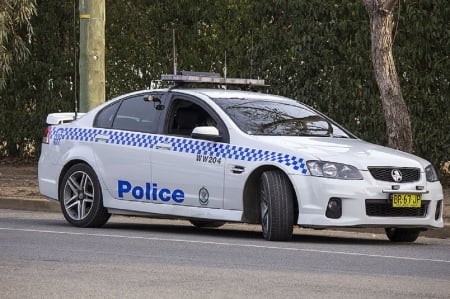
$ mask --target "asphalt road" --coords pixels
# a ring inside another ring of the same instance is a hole
[[[196,229],[187,222],[113,216],[105,227],[98,229],[79,229],[67,224],[60,213],[35,212],[0,209],[0,298],[7,298],[345,298],[450,298],[450,240],[420,237],[414,244],[391,244],[384,236],[364,233],[304,230],[296,229],[292,242],[268,242],[262,239],[258,226],[228,224],[219,229]]]

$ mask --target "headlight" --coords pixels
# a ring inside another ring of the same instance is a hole
[[[306,163],[309,171],[312,176],[341,179],[348,180],[362,180],[363,178],[361,174],[357,168],[351,165],[349,165],[338,163],[323,161],[319,161],[314,160],[308,161]]]
[[[429,182],[434,182],[439,180],[437,173],[432,165],[430,164],[425,168],[426,180]]]

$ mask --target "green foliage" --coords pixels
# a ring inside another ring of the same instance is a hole
[[[35,0],[0,0],[0,89],[4,88],[6,84],[6,78],[12,70],[11,65],[14,62],[24,62],[28,56],[29,52],[27,46],[27,39],[32,35],[33,31],[30,21],[31,17],[36,14]]]
[[[251,43],[247,40],[243,42],[240,37],[249,37],[248,26],[241,26],[249,13],[247,1],[208,1],[202,0],[195,3],[191,1],[142,1],[135,1],[107,3],[106,48],[107,96],[108,98],[128,91],[150,87],[153,80],[158,80],[163,73],[171,73],[173,69],[173,32],[175,28],[178,70],[197,70],[223,72],[225,55],[227,58],[229,68],[233,67],[239,74],[241,69],[246,70],[245,66],[240,68],[243,56],[246,64],[248,60],[243,54],[249,47]]]
[[[401,7],[400,13],[399,26],[395,42],[396,46],[394,54],[405,100],[410,112],[414,137],[414,143],[415,153],[426,158],[437,165],[450,159],[450,84],[449,80],[450,60],[450,28],[448,24],[450,13],[447,1],[441,0],[437,1],[429,0],[426,1],[409,1]]]
[[[74,45],[73,26],[65,20],[72,19],[71,8],[71,3],[53,3],[43,2],[38,5],[40,13],[32,19],[34,33],[29,46],[30,56],[26,64],[13,63],[14,71],[7,79],[7,88],[0,92],[0,141],[0,157],[22,158],[37,157],[45,125],[45,121],[47,113],[62,111],[73,111]]]
[[[106,1],[106,85],[108,98],[130,91],[152,87],[161,74],[173,72],[172,29],[176,29],[176,37],[178,70],[216,71],[224,74],[225,62],[228,77],[263,77],[270,86],[268,92],[293,97],[323,111],[363,139],[380,144],[386,144],[384,117],[370,59],[370,37],[368,17],[362,1],[274,0],[262,1],[240,0],[214,1],[202,0],[194,1],[135,0],[131,1]],[[450,43],[448,22],[450,14],[450,8],[444,0],[401,1],[400,9],[396,8],[395,15],[397,26],[395,37],[394,54],[404,97],[410,111],[415,140],[415,153],[433,162],[436,166],[450,159],[449,49]],[[31,140],[34,146],[39,146],[46,114],[50,112],[73,111],[75,47],[77,42],[73,34],[73,4],[64,1],[50,4],[38,0],[38,16],[31,21],[36,33],[32,41],[30,64],[15,67],[15,75],[9,79],[7,89],[0,93],[0,136],[7,146],[0,149],[1,156],[27,156],[26,149]]]

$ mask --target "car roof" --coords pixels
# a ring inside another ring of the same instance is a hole
[[[191,95],[196,95],[201,94],[208,97],[212,99],[216,99],[221,98],[221,99],[232,98],[257,99],[274,100],[286,100],[287,98],[280,96],[259,92],[249,91],[236,90],[220,89],[197,89],[199,88],[191,89],[175,89],[177,88],[171,90],[174,91],[179,92]]]

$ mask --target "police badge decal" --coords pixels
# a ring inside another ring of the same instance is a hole
[[[204,187],[202,187],[199,191],[199,201],[202,206],[207,206],[209,202],[209,194],[208,190]]]

